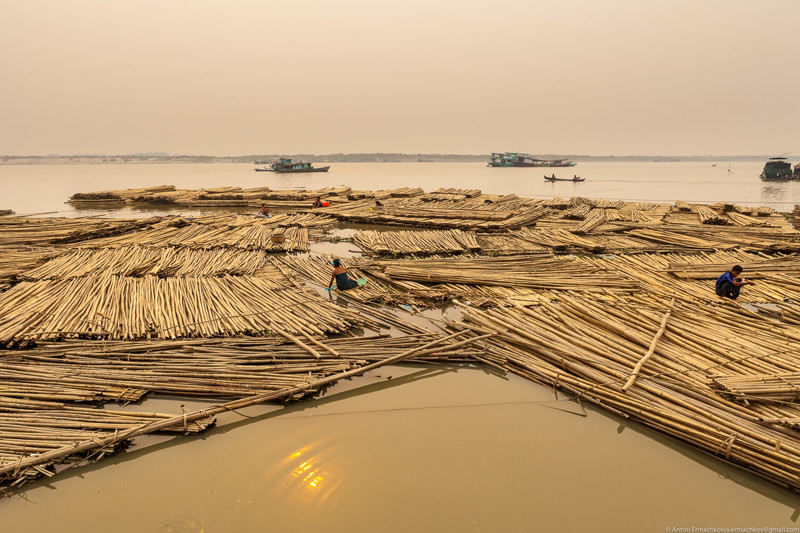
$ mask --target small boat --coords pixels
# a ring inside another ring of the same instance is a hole
[[[264,167],[262,168],[256,168],[253,170],[258,171],[273,171],[271,170],[273,169]]]
[[[585,181],[585,178],[575,176],[572,178],[557,178],[553,175],[554,176],[549,176],[545,175],[544,178],[547,181],[561,181],[580,182]]]
[[[762,181],[784,181],[800,179],[800,173],[794,172],[793,174],[791,163],[788,162],[786,157],[772,157],[766,162],[761,174],[760,177]]]
[[[317,172],[327,172],[331,166],[317,167],[313,167],[311,163],[307,162],[294,162],[289,158],[281,158],[276,160],[270,165],[271,169],[263,169],[266,170],[271,170],[280,173],[294,173]]]

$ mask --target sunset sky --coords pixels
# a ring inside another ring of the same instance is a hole
[[[168,153],[200,155],[383,152],[476,154],[497,151],[605,155],[732,155],[800,153],[800,0],[642,0],[480,1],[405,0],[401,2],[277,0],[58,1],[10,0],[3,3],[0,31],[3,70],[0,79],[0,155]]]

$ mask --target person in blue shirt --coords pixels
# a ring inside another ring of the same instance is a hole
[[[349,278],[347,274],[347,269],[342,264],[341,260],[335,259],[332,263],[334,267],[331,279],[328,285],[329,289],[333,286],[335,280],[337,289],[343,291],[352,289],[358,286],[358,282]]]
[[[730,271],[723,274],[717,279],[715,289],[716,294],[721,297],[727,297],[731,299],[735,299],[738,298],[742,286],[755,284],[753,282],[740,277],[743,270],[740,265],[734,265]]]

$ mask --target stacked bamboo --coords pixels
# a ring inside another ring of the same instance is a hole
[[[177,221],[158,225],[146,230],[119,236],[92,240],[80,244],[84,247],[100,248],[138,245],[159,247],[178,246],[206,249],[225,247],[276,252],[307,251],[309,247],[308,229],[299,227],[275,227],[268,224],[251,224],[230,226],[226,224],[190,223],[179,224]],[[280,242],[273,239],[273,235],[282,235]]]
[[[0,290],[7,289],[25,273],[46,261],[59,253],[58,248],[54,247],[30,246],[0,246]]]
[[[777,227],[777,226],[767,221],[757,218],[738,213],[730,212],[726,214],[735,225],[744,226],[754,226],[773,227]]]
[[[69,200],[75,202],[102,201],[126,201],[138,196],[160,194],[176,191],[175,186],[169,185],[160,186],[133,189],[115,190],[93,192],[87,193],[77,193],[71,196]]]
[[[700,220],[702,224],[727,225],[729,220],[722,216],[721,216],[712,209],[708,207],[702,206],[698,206],[697,210]]]
[[[762,401],[794,402],[800,399],[800,373],[796,372],[789,373],[759,374],[742,376],[738,375],[727,375],[711,376],[710,385],[725,391],[724,397],[751,402]]]
[[[406,261],[379,261],[361,264],[361,269],[373,276],[381,274],[389,279],[433,284],[446,283],[534,288],[548,290],[571,290],[595,292],[630,292],[638,289],[639,285],[635,280],[614,270],[602,269],[589,270],[582,264],[565,258],[525,256],[504,256],[506,257],[433,259]]]
[[[478,251],[480,247],[474,232],[467,232],[456,230],[411,231],[389,232],[367,231],[357,231],[353,236],[353,241],[366,255],[381,255],[414,254],[420,255],[431,254],[455,254]]]
[[[115,248],[79,249],[66,253],[20,275],[20,280],[35,281],[49,279],[63,279],[88,275],[105,273],[114,275],[139,277],[149,275],[164,277],[198,277],[232,275],[253,275],[265,265],[264,253],[257,251],[247,251],[239,249],[218,248],[209,250],[171,247],[156,248],[134,245]]]
[[[637,300],[601,304],[585,298],[562,298],[558,306],[544,302],[537,310],[524,308],[480,310],[463,308],[464,321],[452,325],[482,333],[495,332],[495,337],[484,344],[488,351],[481,359],[529,378],[564,390],[575,396],[679,438],[725,460],[744,467],[775,482],[800,490],[800,434],[781,428],[800,418],[798,404],[773,403],[759,395],[747,405],[725,399],[712,385],[711,376],[726,375],[754,379],[762,375],[778,375],[800,371],[800,335],[789,328],[765,319],[739,320],[740,310],[729,306],[713,307],[677,301],[667,305]]]
[[[763,254],[759,254],[740,252],[733,253],[723,252],[717,252],[712,254],[703,254],[677,257],[665,256],[668,261],[667,271],[674,276],[689,279],[716,279],[723,273],[730,270],[732,266],[737,264],[743,267],[746,277],[758,279],[768,275],[782,274],[796,277],[800,277],[800,258],[796,255],[781,255],[767,256]]]
[[[411,227],[420,226],[431,228],[451,228],[464,230],[501,231],[533,225],[539,219],[547,215],[551,211],[539,201],[521,199],[515,196],[494,197],[483,196],[476,198],[468,198],[450,201],[442,200],[433,205],[425,202],[420,198],[390,198],[383,200],[381,207],[369,200],[362,200],[343,205],[326,208],[326,214],[348,221],[382,224],[402,225]]]
[[[209,278],[157,278],[151,275],[139,279],[106,275],[22,283],[0,295],[0,343],[10,346],[22,345],[35,341],[75,337],[122,339],[201,337],[242,334],[264,335],[276,332],[287,332],[297,335],[318,335],[342,332],[355,325],[368,323],[362,316],[336,306],[308,292],[289,289],[267,278],[248,276]]]
[[[58,218],[9,217],[0,219],[0,243],[5,246],[44,245],[63,243],[72,243],[110,235],[117,235],[145,228],[157,223],[161,219],[144,219],[138,220],[112,219],[104,220],[93,218],[78,218],[74,219]]]
[[[643,291],[656,295],[706,302],[719,300],[714,291],[714,280],[733,266],[737,261],[716,264],[711,262],[706,266],[698,267],[698,274],[688,275],[677,266],[676,276],[669,272],[673,263],[686,260],[686,255],[675,255],[641,253],[633,255],[619,255],[612,258],[590,257],[579,257],[574,260],[588,270],[597,269],[612,270],[636,280]],[[780,266],[776,264],[774,272],[760,273],[754,264],[751,271],[746,276],[758,279],[755,285],[749,285],[743,289],[737,301],[742,303],[775,302],[800,299],[800,284],[794,278],[780,272]],[[710,256],[713,262],[727,256],[733,260],[737,257],[747,258],[746,255],[721,254],[717,256]]]
[[[608,220],[607,210],[595,208],[590,211],[588,215],[586,215],[583,221],[573,227],[571,231],[578,234],[584,234],[590,232]]]

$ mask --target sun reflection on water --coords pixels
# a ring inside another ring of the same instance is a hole
[[[285,459],[283,463],[291,468],[284,485],[291,489],[303,489],[317,493],[322,498],[327,498],[330,494],[332,488],[331,484],[327,482],[329,475],[322,466],[322,459],[317,455],[311,454],[310,447],[306,447],[291,454]]]

